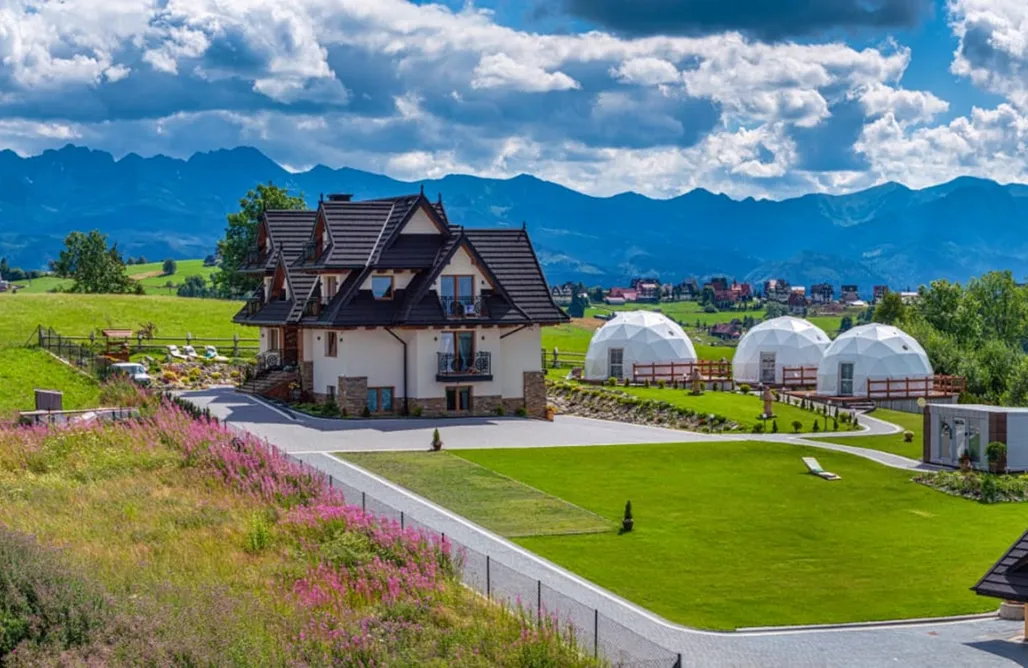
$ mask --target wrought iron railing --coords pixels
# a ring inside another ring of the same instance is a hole
[[[484,302],[481,296],[473,297],[464,297],[440,296],[440,302],[444,315],[449,318],[476,318],[487,317],[487,313]]]
[[[320,243],[316,241],[309,241],[304,245],[303,252],[303,262],[308,263],[315,262],[321,254],[321,250]]]
[[[268,257],[268,252],[259,248],[254,248],[248,251],[244,259],[244,267],[255,269],[262,268],[267,263]]]
[[[437,377],[444,378],[488,378],[492,376],[491,365],[491,352],[478,352],[470,356],[465,356],[458,353],[445,353],[439,352],[437,356],[438,367],[437,372]]]
[[[265,301],[265,291],[263,285],[255,290],[253,294],[248,299],[245,306],[247,317],[251,317],[255,315],[263,308]]]

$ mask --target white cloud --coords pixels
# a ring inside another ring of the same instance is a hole
[[[950,68],[953,73],[970,78],[976,85],[1005,96],[1022,109],[1028,109],[1028,4],[1022,0],[948,0],[951,27],[960,41]]]
[[[945,113],[949,108],[949,103],[926,91],[914,91],[895,88],[881,84],[872,84],[857,94],[868,116],[878,117],[890,112],[898,120],[922,123],[931,121],[937,114]]]
[[[484,55],[472,73],[471,87],[476,89],[499,88],[507,88],[524,92],[537,93],[558,90],[579,89],[581,84],[562,72],[547,72],[542,67],[522,62],[517,62],[504,53]]]
[[[654,85],[672,83],[680,80],[678,69],[670,62],[661,58],[649,57],[628,59],[615,68],[613,66],[610,71],[611,75],[623,83],[647,85]]]

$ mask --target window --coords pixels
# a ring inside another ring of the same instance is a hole
[[[337,332],[332,331],[326,332],[325,351],[326,357],[337,357],[338,351],[338,339]]]
[[[470,411],[471,407],[472,395],[471,388],[467,386],[461,387],[450,387],[446,389],[447,411]]]
[[[276,328],[268,330],[268,350],[280,350],[279,339],[279,330]]]
[[[328,276],[325,280],[325,294],[324,294],[326,301],[331,300],[335,295],[338,289],[338,280],[336,276]]]
[[[388,300],[393,298],[393,276],[372,276],[372,294],[376,300]]]
[[[474,305],[474,277],[470,275],[449,275],[440,277],[440,293],[444,308],[447,314],[463,315],[466,307]]]
[[[608,364],[609,368],[608,377],[612,377],[619,380],[623,379],[623,348],[611,348],[608,352]]]
[[[369,410],[372,414],[393,413],[393,387],[381,387],[379,388],[368,388],[367,397],[367,403]]]
[[[445,372],[461,373],[473,368],[475,360],[475,331],[461,331],[459,332],[443,332],[440,337]]]
[[[839,386],[838,388],[840,396],[853,396],[854,392],[854,363],[841,363],[839,367]]]

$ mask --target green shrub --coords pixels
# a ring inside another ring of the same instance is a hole
[[[815,434],[816,433],[820,431],[820,424],[819,422],[816,418],[813,423],[812,430]]]
[[[269,522],[263,513],[257,512],[251,513],[246,534],[246,543],[245,547],[246,551],[252,554],[257,554],[264,551],[270,543],[271,539],[271,530]]]
[[[777,420],[773,420],[772,423],[772,430],[771,428],[772,433],[778,433],[779,429],[778,430]]]
[[[331,400],[321,404],[321,412],[322,416],[330,418],[338,418],[341,414],[339,406],[336,402]]]
[[[362,417],[366,418],[370,418],[371,417],[371,413],[370,409],[366,404],[363,408],[362,413]]]
[[[666,387],[666,383],[664,380],[660,380],[659,382],[658,380],[657,387],[660,389],[665,389]]]
[[[798,420],[793,420],[791,424],[794,430],[794,433],[799,433],[802,428],[802,422]]]
[[[833,419],[833,431],[838,431],[839,429],[839,421],[837,417]]]
[[[905,443],[912,443],[914,438],[914,432],[907,430],[903,434],[903,439]]]
[[[764,433],[765,429],[764,425],[761,423],[755,423],[752,428],[752,433],[757,434]]]
[[[421,405],[417,405],[412,409],[411,414],[415,417],[421,417],[423,413],[423,409]]]
[[[748,394],[751,392],[752,388],[749,384],[744,383],[739,385],[739,391],[744,394]]]
[[[991,463],[998,463],[1006,457],[1007,449],[1006,445],[1004,443],[997,441],[993,441],[988,444],[986,451],[987,460]]]
[[[431,444],[431,448],[433,451],[437,451],[441,450],[443,446],[443,442],[440,435],[438,428],[434,428]]]
[[[502,404],[496,407],[495,411],[497,416],[503,417],[505,414],[505,410]]]
[[[527,415],[527,411],[525,407],[523,406],[519,406],[516,411],[516,415],[523,418],[528,416]]]
[[[607,385],[613,387],[617,385],[618,381],[616,377],[612,376],[607,380]]]

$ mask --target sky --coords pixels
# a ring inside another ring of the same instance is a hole
[[[633,191],[654,197],[673,197],[698,187],[735,197],[785,198],[812,192],[850,192],[894,180],[916,189],[968,175],[1008,182],[1028,182],[1028,2],[1021,0],[519,0],[80,0],[0,0],[0,146],[27,156],[71,143],[114,153],[187,157],[198,151],[253,145],[290,170],[349,166],[411,180],[463,173],[502,179],[525,172],[597,196]]]

